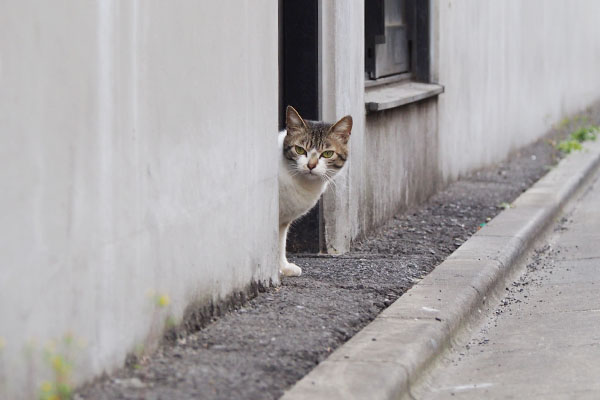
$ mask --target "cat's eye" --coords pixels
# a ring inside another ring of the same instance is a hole
[[[325,151],[324,150],[321,154],[322,157],[327,158],[331,158],[333,156],[334,152],[335,151],[329,150]]]
[[[296,153],[300,155],[304,155],[306,154],[306,150],[303,148],[299,146],[295,146],[295,151],[298,152]]]

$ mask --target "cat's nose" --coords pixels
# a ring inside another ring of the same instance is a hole
[[[317,166],[318,160],[316,161],[310,160],[307,165],[307,166],[309,169],[310,170],[314,169]]]

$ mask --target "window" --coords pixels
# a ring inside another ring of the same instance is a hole
[[[393,76],[409,78],[423,82],[429,82],[429,1],[417,0],[367,0],[365,4],[365,70],[367,80],[373,81]]]
[[[431,83],[430,62],[430,0],[365,0],[365,106],[368,112],[376,112],[402,106],[438,95],[445,90],[442,85]]]
[[[406,0],[370,0],[365,2],[365,45],[366,49],[365,56],[367,78],[373,80],[388,76],[409,72],[410,65],[409,42],[406,19]]]

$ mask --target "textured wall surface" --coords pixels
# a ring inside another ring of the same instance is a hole
[[[336,178],[336,186],[329,189],[322,198],[324,226],[327,250],[331,253],[342,253],[348,250],[352,238],[356,237],[361,229],[359,222],[359,212],[364,203],[364,163],[368,161],[364,152],[365,127],[364,85],[364,3],[360,0],[334,0],[321,2],[321,101],[322,119],[329,121],[334,121],[349,113],[353,118],[353,127],[350,142],[350,163]]]
[[[336,187],[328,190],[323,197],[323,215],[327,248],[330,253],[342,253],[348,250],[352,240],[379,225],[400,209],[423,200],[435,191],[439,183],[437,120],[437,100],[433,99],[377,113],[366,114],[364,100],[364,3],[359,0],[350,1],[337,0],[322,2],[322,113],[324,119],[332,121],[346,114],[352,114],[354,122],[350,144],[350,161],[348,167],[336,180]]]
[[[453,179],[468,171],[502,159],[511,151],[532,142],[565,116],[579,111],[600,98],[600,27],[598,20],[600,13],[600,2],[593,0],[514,0],[506,1],[484,0],[444,0],[434,2],[438,25],[433,27],[438,41],[434,45],[435,75],[446,90],[439,100],[439,117],[440,163],[445,179]]]
[[[94,2],[62,1],[9,1],[0,17],[0,179],[2,186],[0,225],[0,384],[0,398],[36,397],[41,378],[50,378],[42,355],[44,346],[54,340],[61,352],[60,339],[69,334],[76,338],[76,378],[88,377],[122,364],[126,353],[154,341],[169,314],[177,321],[190,302],[213,300],[245,287],[253,280],[277,279],[277,173],[276,152],[278,85],[277,1],[222,1],[213,3],[182,1],[102,1]],[[169,295],[159,308],[155,295]]]
[[[385,223],[392,215],[409,206],[423,202],[440,187],[440,177],[438,165],[438,154],[437,97],[405,106],[379,112],[368,114],[364,144],[366,160],[364,169],[365,177],[364,185],[361,189],[366,194],[361,205],[359,223],[363,232]]]
[[[445,86],[445,92],[437,98],[391,110],[365,115],[363,55],[348,47],[348,42],[363,43],[362,28],[363,2],[338,0],[324,3],[330,15],[324,12],[323,109],[325,117],[350,113],[355,117],[349,168],[339,182],[335,195],[330,191],[324,197],[325,232],[329,252],[342,252],[348,249],[352,240],[383,222],[395,212],[424,200],[447,182],[471,171],[501,160],[511,152],[539,138],[564,117],[582,110],[600,98],[600,25],[596,20],[600,12],[600,2],[592,0],[513,0],[505,1],[483,0],[431,0],[432,80]]]

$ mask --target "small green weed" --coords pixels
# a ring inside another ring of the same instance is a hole
[[[45,358],[53,373],[54,378],[51,382],[49,380],[42,382],[39,395],[39,400],[71,400],[73,396],[72,376],[73,364],[69,353],[73,343],[73,337],[67,334],[63,339],[62,347],[64,347],[65,353],[60,352],[56,349],[56,345],[52,343],[45,347]]]
[[[591,141],[596,141],[599,128],[596,126],[588,126],[586,127],[582,127],[574,131],[570,136],[573,140],[577,140],[578,142]]]
[[[573,151],[577,151],[582,149],[582,147],[581,143],[575,140],[571,140],[567,139],[558,143],[557,148],[558,150],[567,154],[571,153]]]
[[[148,332],[142,343],[137,345],[132,353],[127,357],[131,357],[131,361],[126,364],[133,369],[140,369],[148,359],[149,355],[156,349],[161,337],[166,337],[167,333],[175,329],[177,324],[175,319],[170,312],[171,300],[168,294],[151,289],[147,294],[150,300],[151,312],[151,318]]]
[[[600,132],[600,127],[591,125],[587,125],[589,126],[581,127],[572,132],[568,138],[559,142],[556,146],[557,149],[567,154],[573,151],[577,151],[582,149],[581,143],[588,141],[595,141],[597,138],[598,132]]]

